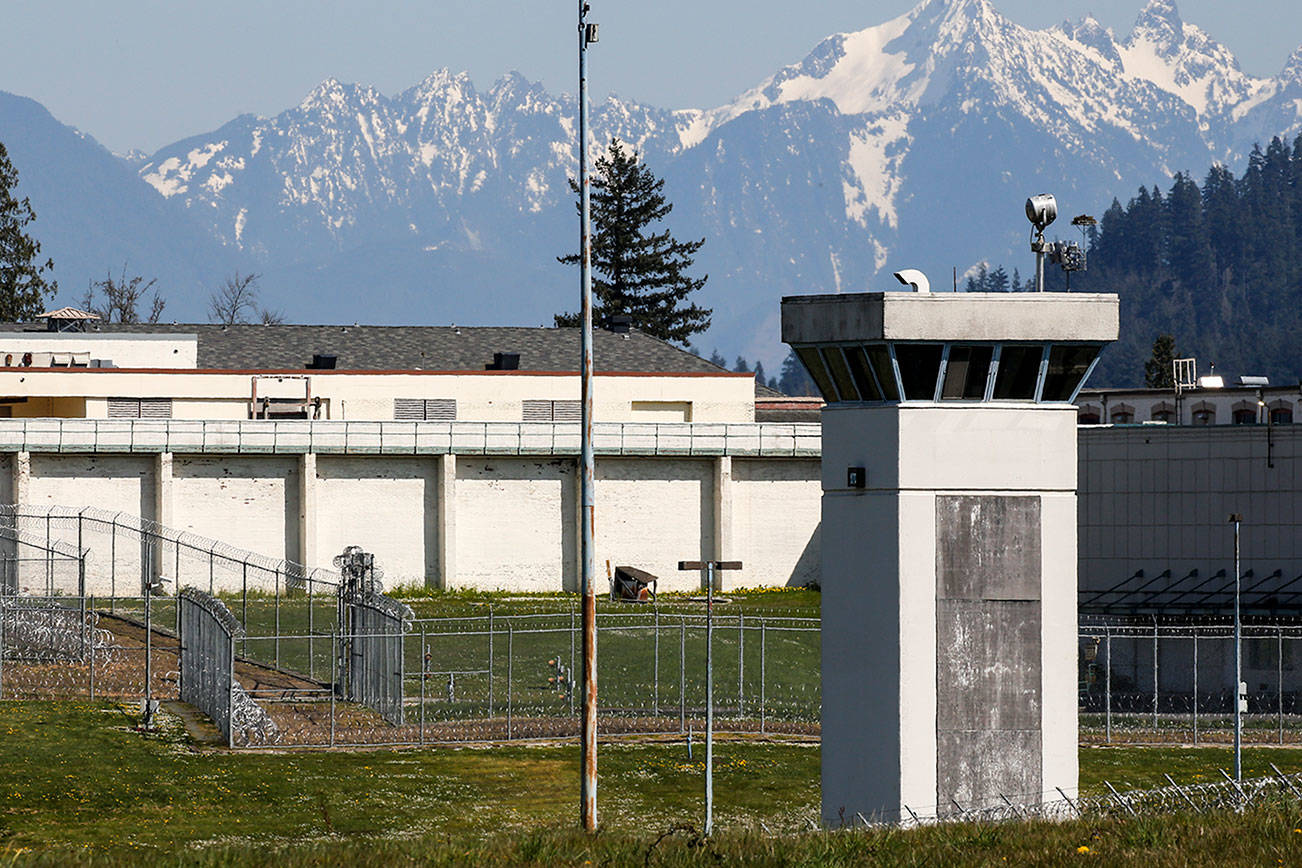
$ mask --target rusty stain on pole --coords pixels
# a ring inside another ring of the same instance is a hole
[[[579,123],[578,127],[579,181],[581,197],[581,428],[580,482],[581,488],[581,591],[583,598],[582,624],[583,698],[581,717],[581,822],[586,831],[595,831],[597,823],[596,793],[597,783],[596,730],[596,702],[597,698],[596,665],[595,590],[593,586],[595,558],[593,545],[595,528],[593,480],[593,330],[591,276],[590,180],[588,171],[587,144],[587,47],[590,40],[595,42],[595,25],[588,25],[586,18],[589,7],[585,0],[579,0]]]

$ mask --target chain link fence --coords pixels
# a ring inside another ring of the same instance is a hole
[[[1232,739],[1235,698],[1234,631],[1227,619],[1172,623],[1082,619],[1080,630],[1080,721],[1083,740],[1139,742],[1222,743]],[[1243,680],[1247,686],[1247,712],[1243,715],[1245,743],[1302,744],[1302,623],[1252,623],[1242,627]]]

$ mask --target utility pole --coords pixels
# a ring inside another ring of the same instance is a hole
[[[1234,648],[1235,672],[1234,752],[1235,781],[1242,782],[1242,764],[1241,760],[1242,738],[1242,715],[1246,708],[1246,693],[1242,679],[1242,655],[1241,614],[1240,599],[1241,589],[1240,548],[1240,527],[1243,514],[1235,513],[1229,515],[1228,520],[1234,524],[1234,562],[1235,584],[1234,607]]]
[[[594,464],[592,438],[593,424],[593,340],[591,270],[590,184],[587,153],[588,100],[587,85],[587,46],[598,39],[598,26],[586,21],[590,6],[585,0],[579,0],[578,38],[579,42],[579,121],[578,128],[579,180],[581,195],[581,447],[580,463],[581,493],[581,564],[583,681],[581,723],[581,821],[585,831],[595,831],[597,823],[596,791],[597,787],[596,725],[597,697],[596,659],[596,605],[594,583],[595,562],[594,547]]]
[[[709,836],[713,831],[713,680],[712,653],[713,627],[712,613],[713,605],[713,593],[716,571],[731,570],[741,570],[742,561],[712,561],[703,562],[699,561],[683,561],[678,564],[679,571],[706,569],[707,575],[706,646],[706,728],[705,783],[705,802],[704,835]]]

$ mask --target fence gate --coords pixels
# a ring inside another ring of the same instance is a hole
[[[339,588],[339,622],[343,631],[339,647],[341,682],[345,699],[363,704],[377,711],[388,723],[399,726],[404,722],[403,695],[404,664],[403,649],[405,633],[415,617],[409,607],[380,593],[380,571],[375,568],[373,555],[351,545],[333,560],[342,573]]]
[[[234,679],[234,640],[243,635],[243,630],[234,616],[220,600],[194,588],[184,588],[178,595],[181,634],[180,671],[181,677],[181,699],[201,710],[211,718],[225,737],[229,746],[234,747],[234,731],[233,718],[234,696],[238,688]]]

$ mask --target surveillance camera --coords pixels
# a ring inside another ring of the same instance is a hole
[[[1027,199],[1025,207],[1027,218],[1040,233],[1056,219],[1057,213],[1056,199],[1050,194],[1037,194]]]
[[[907,269],[894,273],[894,277],[902,284],[909,286],[916,292],[921,293],[929,293],[930,289],[928,279],[922,271],[915,269]]]

